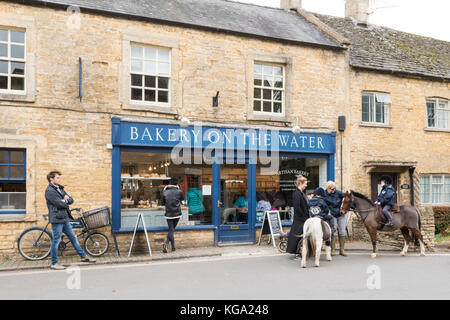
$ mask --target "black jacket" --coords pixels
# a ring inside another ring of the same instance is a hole
[[[181,207],[181,203],[184,199],[184,195],[182,191],[177,186],[173,185],[169,185],[164,188],[162,195],[161,204],[165,206],[166,210],[165,214],[166,218],[174,218],[182,216]]]
[[[330,212],[329,208],[327,204],[323,198],[313,197],[309,202],[309,213],[311,217],[317,216],[321,217],[325,217]]]
[[[288,239],[287,250],[285,250],[289,253],[296,253],[298,244],[300,239],[298,236],[303,234],[303,227],[304,223],[309,217],[308,201],[306,195],[301,191],[297,188],[293,194],[293,198],[294,216]]]
[[[73,203],[74,201],[65,191],[63,186],[59,185],[60,192],[58,192],[56,186],[50,183],[47,188],[45,192],[45,197],[48,209],[49,217],[49,222],[53,224],[56,223],[63,223],[69,220],[70,215],[69,210],[69,205]],[[69,196],[67,203],[62,201],[65,195]]]

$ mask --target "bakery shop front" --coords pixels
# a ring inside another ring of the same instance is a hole
[[[256,228],[261,226],[263,213],[258,205],[262,201],[269,202],[271,207],[280,210],[283,226],[290,226],[292,217],[292,194],[295,189],[295,181],[298,174],[306,176],[309,181],[307,193],[328,180],[334,180],[335,132],[314,130],[295,134],[288,128],[256,126],[237,127],[233,125],[208,123],[181,126],[180,122],[169,120],[141,120],[122,118],[112,118],[112,224],[115,232],[132,232],[139,212],[143,214],[148,232],[168,230],[164,214],[165,210],[161,203],[161,195],[170,178],[177,178],[185,199],[182,204],[182,215],[176,230],[211,230],[211,242],[215,245],[227,242],[256,242]]]

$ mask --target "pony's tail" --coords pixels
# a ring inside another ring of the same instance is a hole
[[[308,251],[307,258],[311,257],[314,254],[315,250],[315,243],[312,242],[311,237],[308,237],[307,242],[308,247]]]

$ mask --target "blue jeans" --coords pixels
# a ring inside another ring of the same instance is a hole
[[[58,261],[57,256],[58,246],[61,239],[61,233],[64,232],[67,236],[72,244],[72,245],[78,254],[82,258],[86,257],[85,253],[81,247],[69,221],[64,222],[66,223],[58,223],[52,224],[52,233],[53,233],[51,245],[51,265],[56,264]]]

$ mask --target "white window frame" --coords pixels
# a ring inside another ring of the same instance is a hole
[[[130,91],[130,103],[133,104],[156,106],[166,108],[170,107],[171,103],[171,60],[171,48],[167,48],[158,46],[153,46],[136,43],[132,42],[130,45],[130,65],[129,63],[130,81],[129,85]],[[146,48],[149,48],[157,50],[163,50],[168,51],[168,61],[165,61],[158,60],[158,52],[156,59],[149,59],[145,58],[145,52],[141,59],[137,59],[132,56],[132,47],[141,47],[144,53]],[[145,76],[150,76],[155,77],[155,101],[145,101]],[[143,76],[142,82],[142,87],[137,86],[133,86],[131,82],[131,74],[138,74]],[[169,74],[167,75],[159,74],[158,69],[158,62],[166,63],[168,62],[169,66]],[[133,100],[131,94],[131,90],[134,88],[143,89],[142,100]],[[168,78],[168,88],[163,90],[158,89],[158,78],[160,77]],[[142,62],[142,72],[137,72],[132,70],[132,60],[141,60]],[[155,73],[145,73],[144,68],[145,62],[151,62],[155,63]],[[162,102],[156,101],[158,98],[158,91],[163,91],[167,92],[167,102]]]
[[[0,44],[6,44],[8,51],[8,57],[0,57],[0,60],[7,61],[8,65],[8,73],[5,74],[0,72],[0,76],[7,76],[7,85],[8,89],[0,89],[0,94],[23,94],[26,92],[26,88],[27,62],[26,64],[27,50],[26,45],[27,39],[26,30],[22,29],[14,28],[10,28],[0,27],[0,29],[8,31],[8,41],[1,41],[0,39]],[[24,59],[16,58],[11,58],[11,45],[22,46],[24,47]],[[17,75],[11,73],[11,66],[10,68],[12,62],[25,63],[24,71],[24,75]],[[24,90],[15,90],[11,89],[11,77],[23,78],[24,84]],[[11,31],[16,31],[24,33],[24,42],[20,43],[12,42],[11,39]]]
[[[252,93],[252,102],[251,107],[255,115],[272,115],[281,117],[285,116],[286,102],[286,68],[283,64],[271,63],[267,62],[255,61],[253,71],[253,81],[252,92],[253,94],[255,89],[261,89],[261,98],[257,99],[254,96]],[[263,86],[264,82],[263,76],[264,74],[264,66],[272,66],[272,80],[275,85],[275,78],[274,71],[273,67],[281,67],[282,71],[282,79],[283,85],[281,88],[275,87],[267,87]],[[271,90],[272,91],[270,102],[271,102],[271,112],[263,111],[263,105],[264,101],[270,101],[267,99],[263,99],[263,90]],[[280,103],[280,100],[273,100],[273,91],[281,91],[282,95],[281,103],[282,113],[274,112],[274,103]],[[262,82],[260,86],[254,84],[255,78],[255,65],[261,65],[261,80]],[[261,101],[261,111],[254,111],[254,101],[256,100]]]
[[[391,105],[390,94],[386,93],[363,91],[361,97],[361,123],[365,124],[380,125],[390,125],[390,113]],[[369,101],[369,121],[363,120],[363,96],[368,96],[370,100]],[[377,121],[377,104],[382,104],[384,108],[384,122]],[[370,107],[370,101],[373,101],[372,110]]]
[[[447,193],[450,193],[450,178],[450,174],[420,174],[420,200],[422,204],[439,205],[450,205],[450,199],[447,199]],[[426,177],[429,181],[429,190],[427,195],[429,201],[425,201],[424,196],[425,196],[423,188],[423,181]],[[437,186],[441,186],[441,191],[442,189],[440,201],[434,201],[435,197],[435,193],[433,191],[433,186]],[[433,183],[433,178],[441,177],[441,183]],[[446,183],[446,180],[449,181],[449,183]]]
[[[433,129],[450,129],[450,110],[449,101],[445,99],[439,98],[426,98],[426,127]],[[429,122],[428,103],[434,103],[434,126],[429,126]],[[443,119],[439,116],[441,110],[445,113]],[[441,103],[445,105],[444,107],[441,107]]]

